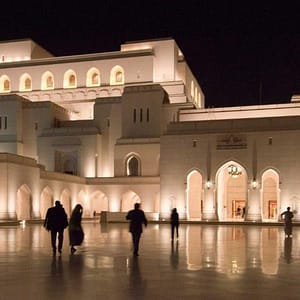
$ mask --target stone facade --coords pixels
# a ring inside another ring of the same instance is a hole
[[[202,221],[277,221],[281,211],[290,205],[295,213],[295,220],[300,220],[300,194],[299,183],[300,161],[298,157],[300,126],[300,107],[295,94],[290,104],[206,109],[201,88],[186,62],[182,53],[173,39],[162,39],[122,44],[120,51],[63,57],[55,57],[30,40],[0,42],[0,166],[1,181],[0,188],[0,220],[43,219],[47,209],[56,199],[60,199],[69,215],[76,203],[83,204],[85,217],[91,217],[108,211],[110,220],[123,222],[125,213],[139,201],[151,220],[168,219],[171,209],[176,206],[182,219]]]

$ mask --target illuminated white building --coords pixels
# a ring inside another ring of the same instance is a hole
[[[300,162],[298,158],[300,107],[295,96],[289,104],[209,109],[204,108],[204,97],[201,88],[186,63],[182,53],[173,38],[125,43],[121,46],[121,51],[61,57],[55,57],[31,40],[0,42],[0,219],[36,219],[43,218],[47,209],[57,199],[61,200],[68,214],[77,202],[84,206],[85,217],[92,216],[94,212],[107,211],[109,220],[124,220],[124,214],[137,202],[141,202],[150,219],[167,218],[172,207],[177,207],[181,217],[190,220],[221,220],[276,221],[280,212],[288,205],[295,211],[299,211],[300,205]],[[295,220],[300,219],[300,215],[295,214]]]

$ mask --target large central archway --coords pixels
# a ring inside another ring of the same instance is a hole
[[[243,220],[247,202],[247,174],[245,170],[238,162],[230,161],[222,166],[218,171],[216,176],[217,188],[217,214],[220,221],[235,220]]]

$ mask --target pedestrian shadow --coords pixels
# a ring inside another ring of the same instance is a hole
[[[146,285],[147,285],[146,281],[142,279],[139,262],[139,258],[137,257],[133,257],[130,261],[129,272],[129,294],[131,297],[131,299],[135,299],[137,300],[144,299],[144,297],[146,290]]]
[[[288,264],[291,263],[292,257],[292,238],[290,237],[286,237],[284,241],[284,256],[285,260]]]
[[[178,240],[176,242],[172,241],[171,244],[171,251],[170,260],[172,268],[176,269],[178,268],[179,260],[178,243],[179,245]]]

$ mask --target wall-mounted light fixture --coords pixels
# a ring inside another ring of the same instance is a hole
[[[252,188],[255,189],[257,188],[257,181],[254,179],[252,182]]]
[[[209,189],[211,188],[212,184],[210,180],[209,179],[206,183],[206,188]]]
[[[228,168],[228,173],[231,177],[236,178],[238,178],[242,173],[241,169],[238,166],[234,165],[230,165]]]

